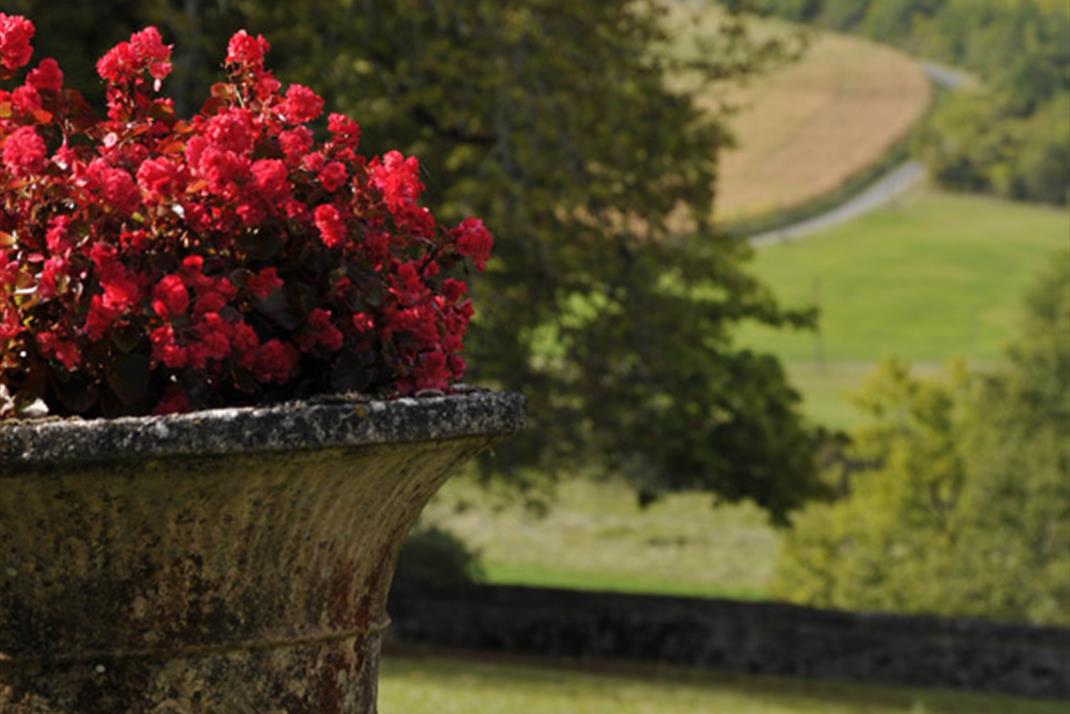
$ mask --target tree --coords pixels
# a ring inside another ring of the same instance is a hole
[[[820,19],[821,23],[828,27],[840,30],[847,30],[854,29],[866,16],[871,9],[872,2],[868,0],[824,0]]]
[[[1013,162],[1019,143],[1013,128],[1014,120],[1005,104],[989,92],[966,90],[944,98],[930,120],[916,136],[913,147],[914,153],[926,164],[934,178],[940,183],[968,190],[1010,192]]]
[[[310,84],[364,124],[364,145],[375,151],[396,147],[421,156],[431,207],[444,221],[469,213],[483,216],[498,235],[496,257],[474,296],[479,311],[468,348],[473,380],[526,393],[532,426],[499,451],[495,464],[520,474],[600,467],[628,474],[645,495],[668,489],[706,488],[729,500],[752,498],[778,518],[820,489],[812,465],[817,436],[799,417],[798,398],[775,359],[733,345],[732,327],[746,320],[784,327],[809,325],[811,315],[781,310],[767,289],[746,271],[747,246],[716,233],[710,223],[718,149],[728,141],[723,119],[704,112],[669,79],[685,74],[727,84],[744,80],[786,56],[782,41],[753,39],[739,8],[726,12],[719,31],[703,43],[705,55],[679,57],[663,27],[666,5],[656,0],[532,0],[526,3],[335,0],[279,3],[253,0],[94,4],[95,27],[158,23],[179,48],[195,48],[176,59],[180,95],[199,97],[230,32],[242,26],[271,38],[271,61],[282,79]],[[43,26],[67,11],[45,0],[20,0],[14,5]],[[54,47],[56,55],[83,58],[87,51],[72,35],[70,47]]]
[[[1064,253],[1029,299],[1030,312],[1023,336],[1009,352],[1007,366],[993,374],[971,373],[960,364],[944,382],[914,379],[903,365],[887,364],[871,377],[858,400],[871,421],[853,434],[852,457],[862,468],[850,480],[849,495],[837,502],[810,507],[801,514],[785,544],[774,590],[781,597],[819,606],[980,616],[1066,625],[1070,618],[1070,444],[1065,437],[1070,431],[1070,263]]]
[[[1015,187],[1017,195],[1056,204],[1066,204],[1070,198],[1070,112],[1070,92],[1057,95],[1022,122],[1021,129],[1022,143],[1016,155],[1014,174],[1019,182]]]
[[[915,148],[932,173],[945,184],[961,189],[991,191],[1011,198],[1066,204],[1070,182],[1070,164],[1067,160],[1068,132],[1066,97],[1070,94],[1070,28],[1065,1],[1049,0],[811,0],[802,14],[796,0],[761,0],[762,8],[787,19],[816,23],[833,29],[861,32],[877,40],[893,44],[921,56],[953,64],[978,74],[985,84],[982,92],[953,97],[938,106]]]
[[[989,191],[1009,198],[1057,203],[1066,203],[1070,184],[1070,127],[1067,122],[1070,93],[1057,95],[1028,116],[1018,115],[1012,100],[992,90],[959,92],[944,99],[927,124],[916,136],[913,148],[917,156],[926,163],[935,178],[946,185],[970,190]]]

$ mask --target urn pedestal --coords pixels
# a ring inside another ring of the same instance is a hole
[[[381,634],[388,624],[385,606],[398,548],[425,503],[459,465],[522,425],[524,408],[519,395],[480,392],[456,396],[376,402],[293,403],[268,408],[216,410],[171,417],[31,421],[0,424],[0,712],[55,714],[139,713],[364,714],[374,713]]]

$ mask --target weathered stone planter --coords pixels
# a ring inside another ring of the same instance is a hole
[[[385,604],[398,548],[420,509],[456,467],[523,423],[523,399],[517,395],[482,392],[458,396],[362,403],[289,404],[271,408],[219,410],[175,417],[24,422],[0,426],[0,712],[282,714],[374,713],[380,636],[387,623]]]

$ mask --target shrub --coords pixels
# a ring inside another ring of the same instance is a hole
[[[869,424],[852,434],[854,462],[862,467],[849,481],[849,494],[837,503],[812,506],[801,513],[782,550],[774,589],[779,597],[818,606],[979,616],[1064,625],[1070,622],[1070,440],[1070,275],[1070,265],[1064,252],[1031,296],[1023,335],[1008,353],[1007,366],[991,374],[970,373],[963,367],[945,381],[918,380],[903,365],[885,364],[868,382],[859,402],[870,417]]]
[[[392,588],[394,592],[415,592],[434,586],[458,586],[474,583],[484,576],[479,553],[473,550],[461,539],[452,533],[437,527],[416,527],[407,538],[399,554]]]
[[[163,413],[228,404],[248,404],[331,391],[411,392],[445,388],[466,370],[460,351],[473,306],[465,297],[470,270],[483,270],[493,239],[478,218],[445,230],[419,202],[422,186],[418,160],[393,151],[369,159],[358,153],[360,126],[346,115],[330,114],[320,141],[310,126],[324,114],[323,100],[304,85],[283,86],[264,65],[268,41],[239,31],[229,42],[224,77],[192,120],[178,118],[171,99],[159,95],[161,83],[171,70],[171,49],[151,26],[105,53],[96,66],[107,90],[107,117],[95,118],[79,92],[65,88],[59,63],[45,58],[11,91],[0,92],[0,416],[8,416],[41,399],[52,413],[94,415]],[[34,26],[24,18],[0,14],[0,79],[10,79],[30,62]]]

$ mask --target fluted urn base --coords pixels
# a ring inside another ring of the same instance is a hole
[[[459,465],[523,422],[523,401],[514,395],[482,394],[390,402],[291,405],[259,410],[228,410],[173,417],[95,421],[28,422],[0,427],[0,712],[183,714],[187,712],[321,714],[375,712],[380,639],[388,621],[385,605],[397,553],[405,534],[429,498]]]

